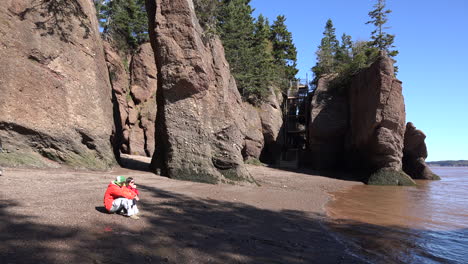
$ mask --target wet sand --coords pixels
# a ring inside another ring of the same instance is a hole
[[[258,166],[247,167],[261,186],[213,185],[173,180],[146,172],[119,168],[109,172],[99,172],[64,170],[42,170],[5,168],[0,180],[0,258],[0,263],[361,263],[347,252],[343,245],[332,236],[324,223],[324,206],[329,199],[328,193],[345,189],[362,183],[335,179],[307,174],[284,171]],[[102,202],[104,192],[108,184],[117,174],[135,178],[141,194],[140,210],[141,220],[134,220],[118,215],[106,213]]]

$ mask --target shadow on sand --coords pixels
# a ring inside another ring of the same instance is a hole
[[[324,232],[319,215],[308,215],[304,212],[284,210],[280,212],[261,209],[245,204],[206,199],[194,199],[187,196],[166,191],[154,187],[140,185],[139,187],[147,198],[142,200],[158,201],[154,203],[140,203],[141,219],[136,221],[114,215],[110,215],[97,223],[81,224],[77,227],[61,225],[42,224],[34,217],[9,213],[9,208],[25,206],[12,201],[1,200],[0,213],[0,245],[0,263],[7,263],[360,263],[345,253],[343,246],[337,243],[333,237]],[[94,207],[97,212],[101,213],[101,207]]]
[[[109,214],[105,207],[103,206],[97,206],[96,205],[95,210],[101,213],[108,214]]]
[[[126,155],[125,156],[124,154],[120,156],[120,165],[124,168],[132,170],[139,171],[150,172],[150,158],[144,158],[144,160],[141,160],[134,156]]]
[[[139,185],[144,195],[143,200],[152,200],[152,203],[141,202],[142,219],[136,221],[111,215],[95,223],[82,224],[77,227],[61,225],[40,224],[36,218],[9,213],[8,208],[22,206],[13,201],[0,200],[0,263],[248,263],[365,263],[346,253],[345,247],[337,241],[323,224],[327,220],[320,215],[288,210],[276,211],[261,209],[246,204],[207,199],[198,199],[148,186]],[[379,234],[372,233],[365,237],[367,244],[385,253],[388,243],[380,243],[384,240],[391,239],[396,230],[390,228],[378,226]],[[350,232],[363,228],[369,229],[369,224],[355,223],[335,223],[333,229]],[[393,254],[405,252],[406,248],[393,246]],[[380,263],[405,263],[386,257]],[[96,211],[101,212],[102,207],[96,207]],[[452,232],[462,232],[466,233],[466,229]],[[98,214],[91,217],[98,218]]]

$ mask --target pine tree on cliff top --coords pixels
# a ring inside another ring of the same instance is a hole
[[[351,36],[344,33],[343,32],[341,39],[341,44],[337,50],[336,54],[335,55],[337,63],[342,64],[346,64],[351,62],[352,58],[352,53],[353,43],[351,39]]]
[[[394,57],[398,54],[398,50],[390,50],[396,46],[393,45],[394,41],[395,35],[388,34],[384,30],[390,28],[384,26],[388,22],[387,15],[393,11],[385,9],[386,5],[385,0],[377,0],[377,2],[374,6],[374,10],[373,10],[368,13],[371,19],[370,21],[366,22],[366,24],[373,24],[376,28],[371,32],[372,46],[377,48],[382,51],[386,51],[386,52],[390,57]]]
[[[312,69],[316,79],[325,74],[335,73],[337,68],[337,57],[339,53],[340,46],[335,34],[335,29],[332,20],[328,19],[326,23],[324,32],[323,33],[323,37],[316,53],[317,57],[317,64]]]
[[[271,27],[271,35],[270,39],[272,43],[272,52],[275,63],[279,68],[279,72],[284,72],[284,78],[288,81],[296,80],[295,76],[298,72],[297,65],[297,51],[295,45],[293,44],[291,32],[288,31],[285,23],[286,19],[284,15],[279,15],[276,19]]]

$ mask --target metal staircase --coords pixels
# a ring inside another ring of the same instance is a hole
[[[310,97],[309,86],[306,80],[299,80],[297,83],[291,84],[287,94],[285,102],[283,105],[283,147],[279,163],[279,167],[283,168],[296,169],[299,167],[300,154],[307,148],[307,132],[309,117]]]

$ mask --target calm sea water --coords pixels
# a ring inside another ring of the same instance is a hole
[[[333,220],[329,225],[339,239],[347,245],[349,251],[369,263],[468,263],[468,167],[432,167],[433,172],[441,176],[442,181],[417,181],[418,187],[357,186],[347,191],[334,193],[334,200],[327,205],[327,212]]]

